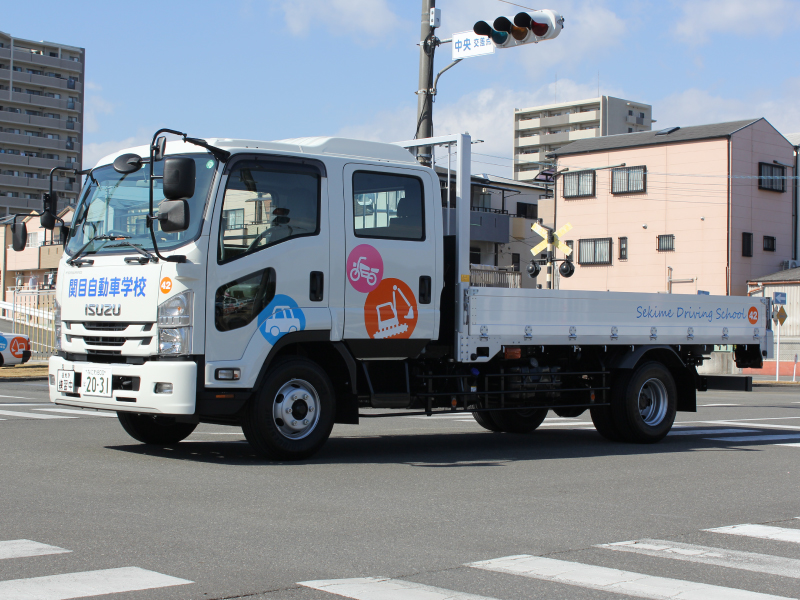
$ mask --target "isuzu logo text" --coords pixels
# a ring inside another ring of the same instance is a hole
[[[121,312],[121,304],[85,304],[85,314],[88,316],[119,316]]]

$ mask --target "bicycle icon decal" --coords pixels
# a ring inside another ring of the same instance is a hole
[[[349,281],[355,290],[364,293],[368,293],[374,290],[380,283],[383,277],[383,273],[384,267],[382,258],[377,249],[370,245],[366,244],[361,244],[353,249],[349,254],[346,266]]]

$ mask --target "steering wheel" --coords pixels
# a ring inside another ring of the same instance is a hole
[[[271,228],[267,228],[259,234],[256,237],[250,244],[247,248],[246,253],[248,253],[254,249],[258,244],[262,240],[267,240],[271,232]]]

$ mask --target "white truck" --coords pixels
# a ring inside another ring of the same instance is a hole
[[[465,134],[390,144],[335,138],[307,138],[272,142],[232,139],[195,139],[173,130],[160,130],[151,144],[105,157],[88,175],[71,224],[56,224],[50,195],[41,216],[43,226],[62,227],[67,240],[57,279],[59,350],[50,360],[50,400],[59,405],[116,411],[124,430],[144,444],[174,444],[189,436],[199,423],[239,425],[257,453],[279,459],[305,459],[323,447],[335,423],[358,424],[361,408],[381,408],[383,414],[467,412],[491,432],[526,433],[538,428],[549,410],[569,418],[588,410],[599,433],[610,440],[645,443],[661,440],[670,430],[677,410],[696,411],[696,391],[712,388],[750,390],[751,378],[699,376],[696,369],[718,344],[734,345],[737,365],[756,368],[772,350],[769,299],[480,287],[469,284],[470,137]],[[455,231],[446,231],[439,175],[417,162],[409,147],[455,144],[458,156]],[[25,224],[13,225],[14,248],[25,248]],[[167,142],[162,133],[178,134],[183,140]]]

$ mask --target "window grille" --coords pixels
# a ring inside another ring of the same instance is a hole
[[[646,166],[638,166],[636,167],[618,168],[612,170],[612,194],[646,192]]]
[[[758,188],[761,189],[780,192],[786,192],[786,170],[784,166],[766,163],[759,163],[759,179]]]
[[[579,253],[578,262],[582,265],[611,265],[611,250],[612,242],[611,238],[597,238],[595,239],[583,239],[579,240]]]
[[[763,236],[763,251],[776,252],[776,238],[772,236]]]
[[[619,260],[628,260],[628,237],[619,237]]]
[[[748,232],[742,232],[742,257],[753,257],[753,234]]]
[[[564,174],[564,198],[571,198],[590,197],[595,196],[595,171],[579,171],[581,172],[568,173]]]
[[[674,234],[669,234],[665,235],[658,235],[658,251],[662,252],[675,251],[675,238]]]

